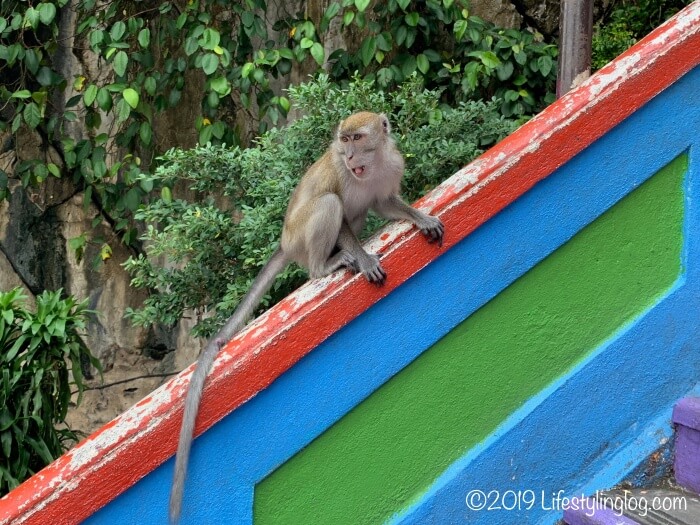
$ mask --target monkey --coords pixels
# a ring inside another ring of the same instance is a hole
[[[221,330],[210,340],[199,358],[189,384],[179,440],[170,499],[170,519],[173,523],[179,520],[188,461],[196,418],[206,378],[219,349],[241,329],[284,268],[293,261],[308,269],[310,279],[322,277],[342,268],[361,273],[370,283],[382,285],[387,277],[377,255],[366,253],[358,239],[370,208],[385,219],[402,219],[410,221],[432,242],[442,246],[444,226],[440,219],[409,206],[400,196],[400,187],[404,171],[404,160],[391,135],[391,128],[387,115],[360,111],[339,122],[334,139],[323,155],[309,168],[292,193],[285,216],[279,246],[254,280],[248,292]]]

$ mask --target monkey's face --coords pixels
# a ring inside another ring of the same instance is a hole
[[[345,166],[357,180],[366,180],[373,175],[373,167],[380,161],[377,156],[389,131],[388,122],[385,116],[367,112],[353,114],[340,124],[338,131],[339,151],[342,155]]]
[[[366,149],[366,135],[361,133],[354,133],[350,135],[342,135],[340,139],[343,149],[343,159],[346,167],[356,178],[361,180],[366,176],[368,167],[373,159],[374,154]]]

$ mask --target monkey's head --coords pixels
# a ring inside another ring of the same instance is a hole
[[[363,180],[370,178],[374,175],[374,167],[381,162],[381,158],[384,152],[384,146],[390,138],[390,125],[386,115],[367,112],[359,112],[350,116],[339,124],[336,139],[336,150],[342,157],[345,165],[356,179]]]

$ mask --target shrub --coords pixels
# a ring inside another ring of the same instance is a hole
[[[78,404],[85,387],[80,363],[87,361],[99,369],[99,364],[80,338],[88,313],[85,301],[77,302],[71,297],[61,299],[61,291],[43,293],[36,297],[36,313],[29,312],[22,304],[26,298],[18,287],[8,292],[0,292],[0,343],[2,367],[0,399],[0,444],[3,453],[0,460],[0,494],[4,494],[55,459],[77,440],[77,433],[64,424],[71,397],[71,386],[75,386],[78,393]]]
[[[594,32],[592,42],[592,70],[598,70],[681,9],[692,2],[692,0],[618,0],[612,3],[610,13],[597,23]]]

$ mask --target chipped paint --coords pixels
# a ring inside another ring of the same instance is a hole
[[[368,284],[360,277],[341,272],[323,279],[311,281],[249,325],[226,345],[216,360],[206,388],[196,433],[202,432],[256,394],[335,331],[374,304],[560,166],[613,127],[700,62],[700,2],[695,2],[623,55],[434,190],[415,204],[422,209],[438,214],[446,225],[444,249],[428,244],[414,228],[404,222],[393,223],[367,241],[368,250],[380,254],[389,274],[386,284],[380,288]],[[0,523],[64,523],[66,515],[80,521],[111,500],[174,454],[184,398],[192,368],[190,367],[0,500]]]

